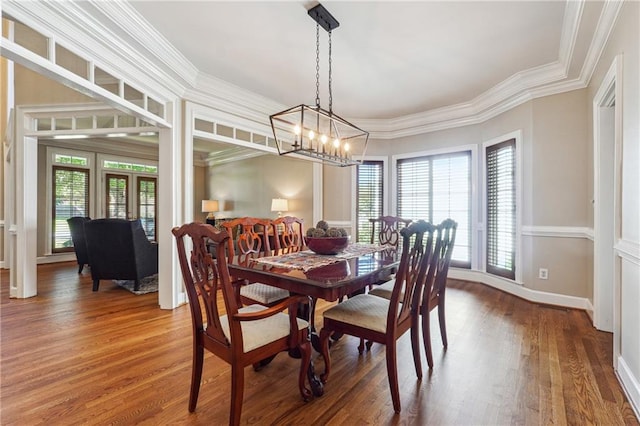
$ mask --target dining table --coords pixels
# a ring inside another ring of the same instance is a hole
[[[236,279],[243,279],[249,282],[259,282],[287,290],[292,294],[308,296],[309,300],[308,308],[301,311],[310,324],[310,338],[315,349],[319,351],[319,340],[314,328],[315,300],[321,299],[331,302],[363,292],[370,286],[387,280],[399,263],[400,257],[399,251],[395,246],[363,243],[351,243],[340,253],[329,255],[317,254],[303,247],[297,250],[287,249],[273,252],[268,256],[237,256],[228,263],[230,275]],[[323,385],[315,373],[312,362],[308,372],[309,383],[315,396],[323,395]]]

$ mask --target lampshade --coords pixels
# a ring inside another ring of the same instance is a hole
[[[273,200],[272,198],[271,211],[274,212],[279,212],[279,213],[288,211],[288,201],[287,199],[279,198],[274,198]]]
[[[208,213],[215,212],[219,211],[219,204],[218,200],[202,200],[202,212]]]
[[[277,113],[270,116],[270,123],[278,151],[280,155],[291,154],[306,156],[330,165],[347,166],[361,164],[363,159],[368,141],[369,133],[350,123],[333,112],[332,106],[331,69],[331,36],[332,30],[338,27],[339,23],[322,5],[319,4],[308,10],[308,14],[316,21],[316,93],[315,106],[306,105],[302,104]],[[320,26],[328,32],[329,48],[329,67],[328,71],[329,107],[327,111],[320,106],[319,86],[319,30]]]

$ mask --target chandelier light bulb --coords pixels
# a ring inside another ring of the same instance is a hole
[[[321,135],[320,139],[323,145],[326,144],[327,140],[328,140],[327,136],[323,134],[324,135]]]
[[[340,146],[340,139],[335,139],[333,142],[334,147],[337,148]]]
[[[294,131],[295,135],[300,135],[301,133],[301,129],[299,125],[297,125],[294,127]]]
[[[308,138],[311,140],[313,140],[315,138],[315,134],[311,129],[308,134]]]
[[[348,152],[350,148],[350,147],[349,143],[345,143],[344,148],[345,152]]]

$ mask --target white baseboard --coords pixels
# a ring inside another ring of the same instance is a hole
[[[638,420],[640,420],[640,384],[637,378],[635,378],[623,358],[619,355],[618,360],[618,368],[616,372],[623,389],[631,405]]]
[[[530,289],[506,279],[484,273],[485,272],[451,268],[448,275],[451,278],[478,282],[498,289],[532,302],[545,304],[562,306],[570,308],[580,309],[593,312],[593,308],[590,302],[587,298],[544,292]]]
[[[69,253],[57,254],[53,255],[37,257],[36,262],[38,264],[46,264],[62,262],[76,261],[75,253],[71,252]]]

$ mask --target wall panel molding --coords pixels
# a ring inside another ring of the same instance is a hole
[[[634,377],[632,372],[625,360],[620,356],[618,359],[618,369],[615,371],[619,381],[622,385],[624,391],[631,404],[636,416],[640,419],[640,383],[637,378]]]

